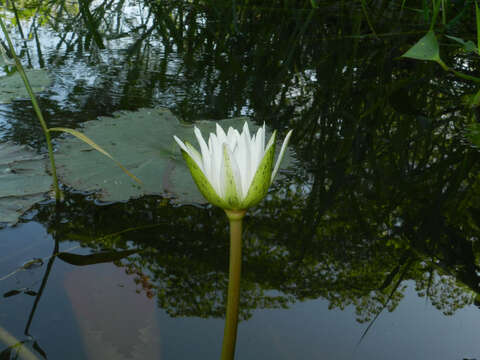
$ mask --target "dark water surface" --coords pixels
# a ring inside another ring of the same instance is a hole
[[[247,2],[121,1],[55,1],[21,4],[4,10],[24,66],[47,69],[53,84],[38,96],[49,126],[77,127],[80,123],[119,111],[158,106],[168,108],[185,122],[247,115],[260,125],[264,121],[282,135],[293,127],[292,147],[298,160],[272,187],[269,197],[248,213],[245,222],[241,308],[237,352],[237,359],[480,359],[480,238],[480,205],[479,152],[464,139],[465,126],[474,120],[474,112],[465,105],[465,97],[476,91],[475,85],[447,74],[436,64],[398,58],[430,27],[424,15],[396,1],[369,2],[370,27],[358,1],[320,1],[315,9],[310,1]],[[221,210],[202,204],[186,206],[158,196],[148,196],[123,203],[99,204],[92,195],[67,190],[65,202],[57,205],[48,200],[33,207],[17,224],[0,230],[0,359],[14,359],[28,348],[39,359],[219,359],[222,339],[228,272],[228,224]],[[0,140],[32,145],[40,152],[46,151],[42,133],[26,98],[0,106]],[[443,38],[441,55],[450,64],[474,75],[478,59],[460,52]],[[440,28],[439,32],[473,39],[474,23],[469,15]],[[463,1],[448,2],[448,20],[462,12]],[[16,25],[15,8],[22,30]],[[3,73],[13,70],[6,64]]]

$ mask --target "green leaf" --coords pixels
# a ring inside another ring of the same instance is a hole
[[[56,128],[49,128],[48,131],[56,131],[68,133],[76,137],[90,146],[110,159],[115,163],[129,176],[138,183],[141,184],[142,182],[134,175],[130,172],[118,161],[111,155],[100,146],[91,139],[85,135],[78,131],[72,129],[66,128],[54,127]]]
[[[457,42],[461,44],[463,48],[466,52],[471,52],[478,53],[478,49],[476,45],[470,40],[466,41],[460,38],[452,36],[446,35],[446,37]]]
[[[102,118],[84,124],[82,133],[69,129],[76,137],[66,137],[57,139],[57,151],[55,155],[59,178],[65,184],[77,190],[88,192],[95,192],[98,198],[105,201],[124,201],[146,195],[160,195],[172,197],[179,203],[201,203],[205,202],[194,181],[177,145],[172,138],[175,134],[185,141],[196,141],[192,125],[181,124],[167,109],[141,109],[135,112],[120,112],[111,117]],[[44,199],[52,184],[51,176],[46,172],[48,165],[45,156],[36,154],[28,148],[10,143],[0,143],[0,212],[0,224],[15,224],[20,216],[34,204]],[[134,172],[142,181],[142,186],[135,184],[118,166],[105,156],[106,152]],[[246,117],[218,121],[225,128],[232,126],[240,129],[246,120],[249,124],[252,132],[256,129]],[[198,121],[195,125],[201,129],[204,134],[215,131],[216,121]],[[292,161],[291,153],[288,149],[282,167],[287,168]],[[95,138],[96,142],[86,143],[82,136],[87,139]],[[54,128],[50,131],[58,131],[65,128]],[[103,152],[94,151],[96,147],[101,148]],[[221,200],[218,205],[226,205]]]
[[[167,109],[155,109],[142,109],[132,112],[125,111],[116,113],[111,117],[104,117],[84,123],[79,131],[86,136],[96,140],[94,141],[143,181],[141,187],[133,182],[110,160],[77,138],[69,137],[57,139],[57,150],[55,154],[58,176],[61,182],[81,191],[95,192],[98,199],[105,201],[122,201],[147,195],[164,195],[182,203],[205,203],[204,198],[197,188],[179,148],[172,136],[177,135],[185,143],[190,142],[198,149],[197,141],[191,124],[183,124]],[[232,126],[240,130],[246,120],[249,124],[252,132],[257,128],[245,117],[215,121],[198,121],[194,124],[206,135],[214,131],[217,122],[225,128]],[[291,152],[287,151],[282,167],[287,167],[292,160]],[[190,168],[196,167],[192,162]]]
[[[46,168],[45,157],[37,154],[25,146],[21,146],[9,142],[0,144],[0,223],[15,224],[18,220],[18,218],[34,204],[44,199],[46,194],[50,189],[52,183],[52,179],[45,171]]]
[[[423,37],[405,53],[401,56],[403,57],[421,60],[434,61],[441,61],[439,53],[439,46],[434,31],[430,31]]]
[[[10,103],[12,100],[20,98],[30,98],[20,74],[17,71],[9,75],[0,77],[0,103]],[[39,92],[43,90],[51,84],[51,81],[46,71],[42,69],[36,70],[26,70],[25,72],[30,82],[33,92]]]

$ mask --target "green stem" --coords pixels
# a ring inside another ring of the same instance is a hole
[[[430,31],[433,31],[438,13],[440,8],[441,2],[440,0],[432,0],[433,4],[433,11],[432,18],[430,26]]]
[[[466,80],[473,81],[473,82],[480,83],[480,78],[468,75],[457,71],[453,69],[450,69],[450,71],[458,77],[462,78]]]
[[[365,0],[361,0],[361,4],[362,10],[366,19],[367,23],[369,27],[372,32],[373,36],[377,39],[379,39],[377,34],[370,19],[369,13],[368,13],[366,5]]]
[[[11,54],[13,57],[18,71],[24,83],[26,89],[31,99],[35,112],[43,130],[46,139],[48,151],[49,158],[50,158],[53,181],[55,192],[55,197],[58,202],[61,198],[61,194],[58,183],[58,178],[57,178],[55,162],[53,154],[53,148],[50,135],[49,130],[41,112],[40,108],[37,101],[21,63],[15,52],[14,47],[2,18],[0,17],[0,25],[7,41]]]
[[[466,74],[462,73],[451,68],[447,65],[440,59],[439,58],[435,60],[444,70],[452,73],[458,77],[459,77],[466,80],[472,81],[478,83],[480,83],[480,78],[476,77]]]
[[[234,360],[239,308],[240,289],[242,248],[242,221],[246,211],[226,211],[230,224],[230,251],[229,274],[227,305],[226,317],[222,349],[221,360]]]

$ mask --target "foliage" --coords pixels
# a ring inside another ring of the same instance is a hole
[[[45,159],[43,155],[38,155],[30,149],[24,146],[20,146],[9,143],[0,143],[0,181],[2,185],[0,189],[0,223],[15,223],[20,215],[30,208],[34,204],[40,201],[44,198],[44,194],[49,191],[51,182],[49,175],[45,172]]]
[[[1,88],[0,93],[0,103],[10,103],[12,100],[20,98],[28,98],[29,95],[25,88],[22,80],[20,76],[16,71],[8,76],[0,77]],[[43,90],[50,85],[50,80],[45,70],[30,70],[25,73],[31,80],[33,87],[34,92],[38,92]]]
[[[274,190],[277,195],[268,196],[257,215],[246,218],[242,316],[247,319],[255,308],[285,307],[295,301],[325,297],[332,308],[354,307],[359,321],[371,321],[383,310],[394,310],[401,301],[406,284],[416,283],[417,292],[448,314],[472,302],[478,293],[480,188],[478,153],[461,140],[462,129],[471,122],[470,113],[458,100],[477,91],[474,83],[455,78],[422,62],[396,61],[434,16],[431,8],[428,13],[386,1],[365,4],[378,39],[374,37],[360,4],[351,2],[300,2],[240,2],[210,2],[159,1],[141,4],[142,22],[130,18],[122,2],[114,9],[102,1],[89,7],[92,17],[70,16],[59,31],[52,27],[59,51],[46,61],[56,64],[63,75],[73,64],[70,55],[79,52],[74,64],[82,63],[94,79],[94,87],[74,80],[66,100],[45,102],[73,125],[122,109],[131,110],[153,104],[167,106],[187,123],[203,118],[219,119],[247,114],[279,131],[294,127],[299,165]],[[216,209],[190,206],[174,206],[170,200],[153,196],[99,207],[81,195],[67,194],[66,203],[57,209],[51,204],[37,205],[35,219],[44,224],[58,241],[78,241],[93,251],[137,249],[137,253],[115,263],[138,281],[138,291],[154,298],[170,315],[212,317],[223,315],[226,284],[226,221]],[[461,14],[465,29],[472,24],[470,15],[449,1],[445,24],[454,36],[461,22],[447,22]],[[460,63],[464,55],[455,47],[442,47],[441,57]],[[93,20],[76,32],[74,23]],[[73,31],[70,38],[61,37],[63,30]]]
[[[445,70],[452,73],[456,76],[463,79],[477,83],[480,83],[480,78],[458,71],[454,68],[447,66],[440,56],[439,46],[434,29],[436,20],[436,16],[440,8],[440,1],[433,0],[434,14],[431,20],[430,31],[423,37],[406,52],[401,57],[438,62],[437,63]],[[480,55],[478,46],[470,40],[467,41],[459,37],[446,35],[446,37],[461,45],[463,52]],[[476,0],[474,4],[476,21],[477,43],[480,44],[480,10]],[[468,102],[470,106],[475,107],[480,106],[480,90],[476,90],[475,95],[468,96]],[[476,124],[468,126],[469,131],[468,138],[476,144],[476,138],[475,134]],[[445,27],[445,12],[443,9],[443,24]]]

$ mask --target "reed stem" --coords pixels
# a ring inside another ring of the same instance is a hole
[[[11,55],[13,56],[17,69],[24,83],[26,89],[31,99],[34,110],[43,130],[46,139],[49,159],[50,159],[53,182],[55,193],[55,197],[58,202],[61,198],[61,192],[59,188],[54,156],[53,153],[53,148],[50,135],[49,130],[43,116],[26,74],[20,61],[16,54],[14,47],[2,18],[0,17],[0,25],[7,41]]]

